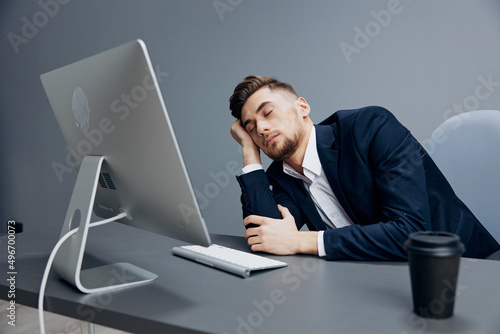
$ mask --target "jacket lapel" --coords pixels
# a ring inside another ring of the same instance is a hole
[[[305,222],[311,230],[325,230],[326,226],[318,212],[312,199],[301,180],[292,177],[282,172],[282,162],[276,167],[280,172],[275,174],[275,179],[285,191],[287,193],[291,196],[298,205],[302,213],[306,215],[309,222]]]
[[[347,214],[351,219],[353,223],[359,223],[353,213],[339,183],[339,151],[334,148],[335,136],[332,130],[332,125],[315,125],[316,129],[317,143],[318,154],[325,174],[334,193],[340,203]]]
[[[296,184],[291,187],[296,201],[300,206],[302,210],[306,215],[309,220],[316,230],[325,230],[326,226],[318,212],[314,203],[303,182],[300,180],[294,178],[290,178],[290,182],[295,182]],[[307,227],[311,229],[311,225]]]

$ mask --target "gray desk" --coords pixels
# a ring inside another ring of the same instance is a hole
[[[130,262],[158,274],[159,278],[151,284],[93,295],[82,294],[52,273],[47,286],[45,309],[60,314],[135,333],[188,333],[199,332],[222,333],[348,333],[500,333],[500,261],[462,259],[458,295],[454,317],[446,320],[428,320],[415,316],[411,311],[411,294],[407,263],[382,263],[329,262],[309,256],[278,257],[290,264],[285,268],[252,274],[250,278],[244,279],[172,255],[171,248],[184,243],[115,223],[93,229],[90,234],[85,262],[86,266],[115,262]],[[51,230],[35,234],[24,232],[16,236],[16,303],[36,307],[40,282],[49,252],[57,241],[59,231]],[[0,298],[7,300],[7,254],[6,237],[0,239],[0,260],[2,271],[0,275]],[[248,251],[245,240],[239,237],[214,235],[213,242]],[[5,327],[5,319],[0,319],[1,327]]]

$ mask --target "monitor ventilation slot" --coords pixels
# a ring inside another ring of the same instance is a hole
[[[100,186],[104,188],[116,190],[116,188],[109,173],[104,173],[104,172],[99,175],[99,182]]]

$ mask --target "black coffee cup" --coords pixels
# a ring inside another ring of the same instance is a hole
[[[460,258],[465,249],[458,236],[452,233],[432,231],[411,233],[405,245],[408,254],[409,266],[412,290],[414,312],[421,317],[439,319],[450,318],[453,314],[458,274],[460,263]]]

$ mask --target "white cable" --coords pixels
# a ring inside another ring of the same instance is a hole
[[[95,328],[93,323],[88,323],[88,334],[95,334]]]
[[[54,259],[59,249],[64,242],[78,231],[79,227],[77,227],[64,235],[57,243],[54,247],[49,257],[43,276],[41,284],[40,289],[38,304],[38,309],[40,328],[40,333],[45,334],[44,318],[43,313],[43,309],[44,295],[47,282],[51,267]],[[89,228],[99,226],[126,217],[127,213],[123,212],[113,217],[89,224]]]

